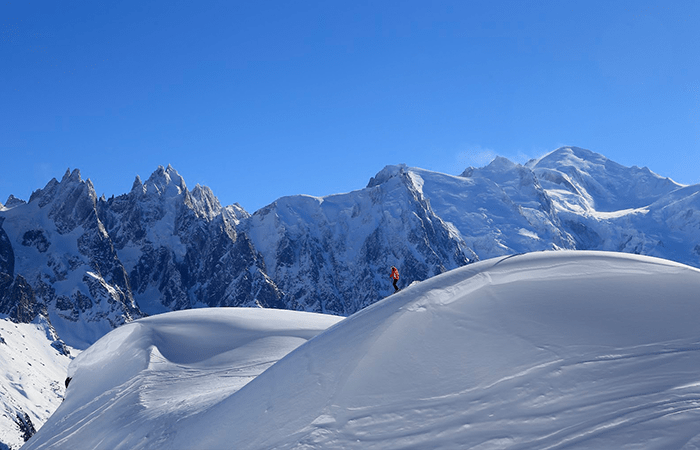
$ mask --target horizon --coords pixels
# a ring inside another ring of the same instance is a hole
[[[251,213],[286,195],[324,196],[360,189],[385,166],[400,164],[458,176],[468,166],[483,167],[498,155],[520,164],[564,146],[575,146],[596,152],[622,165],[644,167],[684,185],[700,184],[700,37],[695,26],[700,16],[700,3],[686,0],[663,4],[651,0],[573,3],[550,1],[533,3],[448,1],[436,5],[424,2],[332,3],[309,1],[291,4],[269,1],[240,5],[218,0],[199,4],[159,0],[145,4],[129,0],[115,5],[61,4],[44,0],[32,3],[9,1],[0,6],[0,58],[7,63],[0,91],[0,151],[5,156],[0,181],[0,203],[12,195],[24,200],[70,167],[92,181],[99,197],[128,193],[136,176],[146,179],[158,166],[172,165],[187,182],[210,187],[224,206],[237,203]]]

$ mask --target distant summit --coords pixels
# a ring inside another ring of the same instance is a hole
[[[601,155],[588,150],[575,147],[562,147],[537,160],[530,161],[526,164],[541,180],[551,182],[548,186],[552,190],[563,187],[587,198],[591,209],[602,212],[610,212],[646,206],[666,195],[683,187],[669,178],[662,177],[652,172],[648,168],[626,167],[612,161]]]

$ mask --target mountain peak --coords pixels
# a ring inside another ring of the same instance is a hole
[[[131,191],[137,190],[141,188],[142,188],[143,183],[139,175],[136,175],[134,182],[133,182]]]
[[[506,174],[524,166],[517,164],[506,158],[501,156],[496,156],[487,166],[480,168],[475,168],[471,166],[464,170],[460,176],[464,178],[470,178],[476,176],[483,176],[491,179],[496,174]]]
[[[18,198],[11,194],[10,194],[5,204],[6,209],[7,208],[11,208],[15,206],[26,204],[26,201],[23,200]]]
[[[504,157],[500,156],[496,156],[492,161],[487,167],[494,170],[509,170],[516,167],[516,163],[515,163]]]
[[[167,167],[159,166],[141,187],[144,194],[159,195],[165,195],[169,197],[177,196],[187,192],[187,188],[183,178],[169,163]],[[134,186],[137,186],[135,181]]]
[[[397,165],[387,165],[368,182],[367,188],[374,187],[384,183],[390,179],[396,176],[406,172],[408,168],[405,164],[399,164]]]
[[[82,180],[81,175],[79,169],[75,169],[71,173],[70,168],[68,168],[65,173],[61,181],[61,183],[65,182],[66,181],[77,182],[81,182]]]
[[[92,203],[97,197],[91,180],[83,181],[79,169],[75,169],[71,172],[69,168],[67,170],[59,183],[55,178],[51,179],[43,189],[39,189],[33,192],[30,198],[29,202],[38,201],[41,208],[52,202],[62,203],[75,192],[84,192]],[[72,197],[74,201],[78,197]]]
[[[545,165],[549,167],[554,165],[559,166],[572,166],[586,167],[590,165],[605,165],[609,159],[598,153],[585,149],[573,146],[564,146],[553,151],[538,159],[530,161],[527,165],[532,166],[541,166]]]
[[[623,166],[598,153],[576,147],[562,147],[538,159],[528,162],[527,167],[534,171],[542,182],[551,189],[558,189],[566,185],[566,190],[579,194],[587,198],[588,207],[603,212],[609,212],[648,206],[663,196],[681,187],[670,179],[664,178],[645,168]]]
[[[202,215],[210,219],[215,215],[220,213],[222,208],[218,199],[209,187],[196,184],[190,193],[193,208]]]

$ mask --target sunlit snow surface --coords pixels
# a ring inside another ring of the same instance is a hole
[[[35,428],[41,426],[58,407],[63,398],[65,373],[71,359],[50,345],[53,336],[46,338],[50,334],[48,323],[40,318],[31,323],[15,323],[9,320],[6,315],[0,315],[0,390],[0,395],[4,408],[0,408],[0,449],[10,448],[15,450],[24,444],[23,432],[18,425],[18,414],[24,418],[25,413]],[[69,352],[74,349],[66,348]]]
[[[535,253],[495,259],[457,269],[408,288],[338,323],[274,363],[286,352],[339,319],[326,316],[271,310],[212,309],[169,313],[121,327],[103,338],[76,359],[69,369],[75,373],[64,403],[24,448],[184,449],[437,448],[508,449],[593,448],[698,449],[700,440],[700,271],[677,263],[627,254],[564,251]]]

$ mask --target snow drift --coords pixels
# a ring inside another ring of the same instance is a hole
[[[60,408],[27,444],[26,449],[52,448],[167,449],[439,448],[518,449],[597,448],[700,449],[700,325],[700,270],[656,258],[616,253],[563,251],[501,257],[456,269],[403,290],[334,325],[262,371],[251,370],[245,383],[237,375],[261,360],[270,364],[269,352],[281,335],[304,339],[333,322],[327,318],[286,311],[228,310],[184,311],[138,321],[115,330],[78,357],[70,367],[75,377]],[[303,319],[307,333],[290,332]]]

